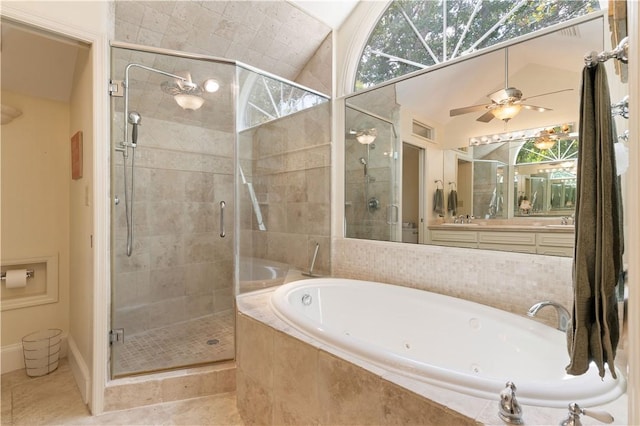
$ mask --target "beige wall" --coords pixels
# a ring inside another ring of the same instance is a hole
[[[1,346],[5,346],[21,342],[22,336],[34,331],[49,328],[60,328],[67,332],[69,328],[69,182],[70,177],[69,104],[26,96],[8,92],[2,92],[2,102],[22,110],[23,115],[9,124],[2,126],[2,205],[2,232],[1,255],[3,261],[55,255],[59,255],[59,301],[55,303],[6,311],[2,311],[2,329]]]
[[[92,71],[90,50],[85,49],[78,52],[74,82],[70,103],[70,121],[69,138],[78,131],[83,131],[83,175],[81,179],[69,180],[70,192],[70,278],[69,297],[70,301],[69,312],[69,333],[73,338],[85,362],[89,363],[93,356],[93,261],[93,211],[91,202],[93,191],[93,144]]]

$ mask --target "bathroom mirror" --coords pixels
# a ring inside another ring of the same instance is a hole
[[[538,36],[521,38],[482,52],[477,52],[350,96],[345,99],[345,237],[353,238],[449,245],[432,238],[432,225],[451,225],[448,230],[464,230],[470,234],[484,230],[537,233],[552,232],[565,234],[567,241],[573,238],[573,229],[569,226],[575,202],[575,170],[581,77],[586,52],[605,50],[605,24],[602,14],[595,14],[541,32]],[[451,110],[492,102],[486,95],[505,89],[505,72],[510,86],[518,88],[532,106],[546,108],[544,112],[524,108],[511,119],[478,120],[486,111],[477,109],[471,112],[450,116]],[[409,167],[419,171],[414,175],[420,190],[407,189],[407,178],[402,167],[408,155],[419,159]],[[618,94],[627,92],[612,67],[609,73],[612,103]],[[535,146],[547,130],[562,133],[551,146],[540,149]],[[481,245],[476,236],[473,242],[456,242],[450,245],[467,247],[506,249],[503,245]],[[449,209],[449,193],[453,188],[457,194],[456,210]],[[505,137],[534,130],[538,133],[517,137]],[[513,250],[531,252],[529,248],[517,247]],[[505,234],[500,236],[508,243],[511,236]],[[366,139],[361,136],[365,133],[376,135]],[[408,209],[408,205],[419,205],[419,209]],[[467,216],[476,218],[468,223]]]

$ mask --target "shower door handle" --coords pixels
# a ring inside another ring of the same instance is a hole
[[[220,204],[220,237],[225,238],[226,234],[224,226],[224,213],[226,205],[225,201],[221,201]]]
[[[394,225],[398,223],[399,215],[399,209],[398,205],[394,204],[391,204],[387,206],[387,224],[392,225]]]

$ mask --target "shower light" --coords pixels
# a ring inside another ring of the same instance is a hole
[[[204,104],[204,100],[201,96],[202,90],[199,86],[191,81],[190,73],[179,73],[187,75],[183,80],[175,79],[163,82],[161,85],[163,92],[173,96],[177,104],[185,110],[197,110]]]
[[[359,130],[356,134],[356,140],[360,143],[365,145],[369,145],[374,142],[377,136],[377,129],[375,128],[370,128],[372,129]]]
[[[188,94],[178,94],[174,95],[174,99],[179,106],[186,110],[196,110],[200,108],[204,103],[204,99],[199,96],[192,95]]]

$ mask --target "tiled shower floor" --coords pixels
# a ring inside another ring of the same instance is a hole
[[[234,314],[233,310],[223,312],[169,326],[152,330],[132,336],[125,336],[124,344],[114,346],[112,351],[114,376],[119,377],[132,374],[156,371],[233,359],[234,355]]]

